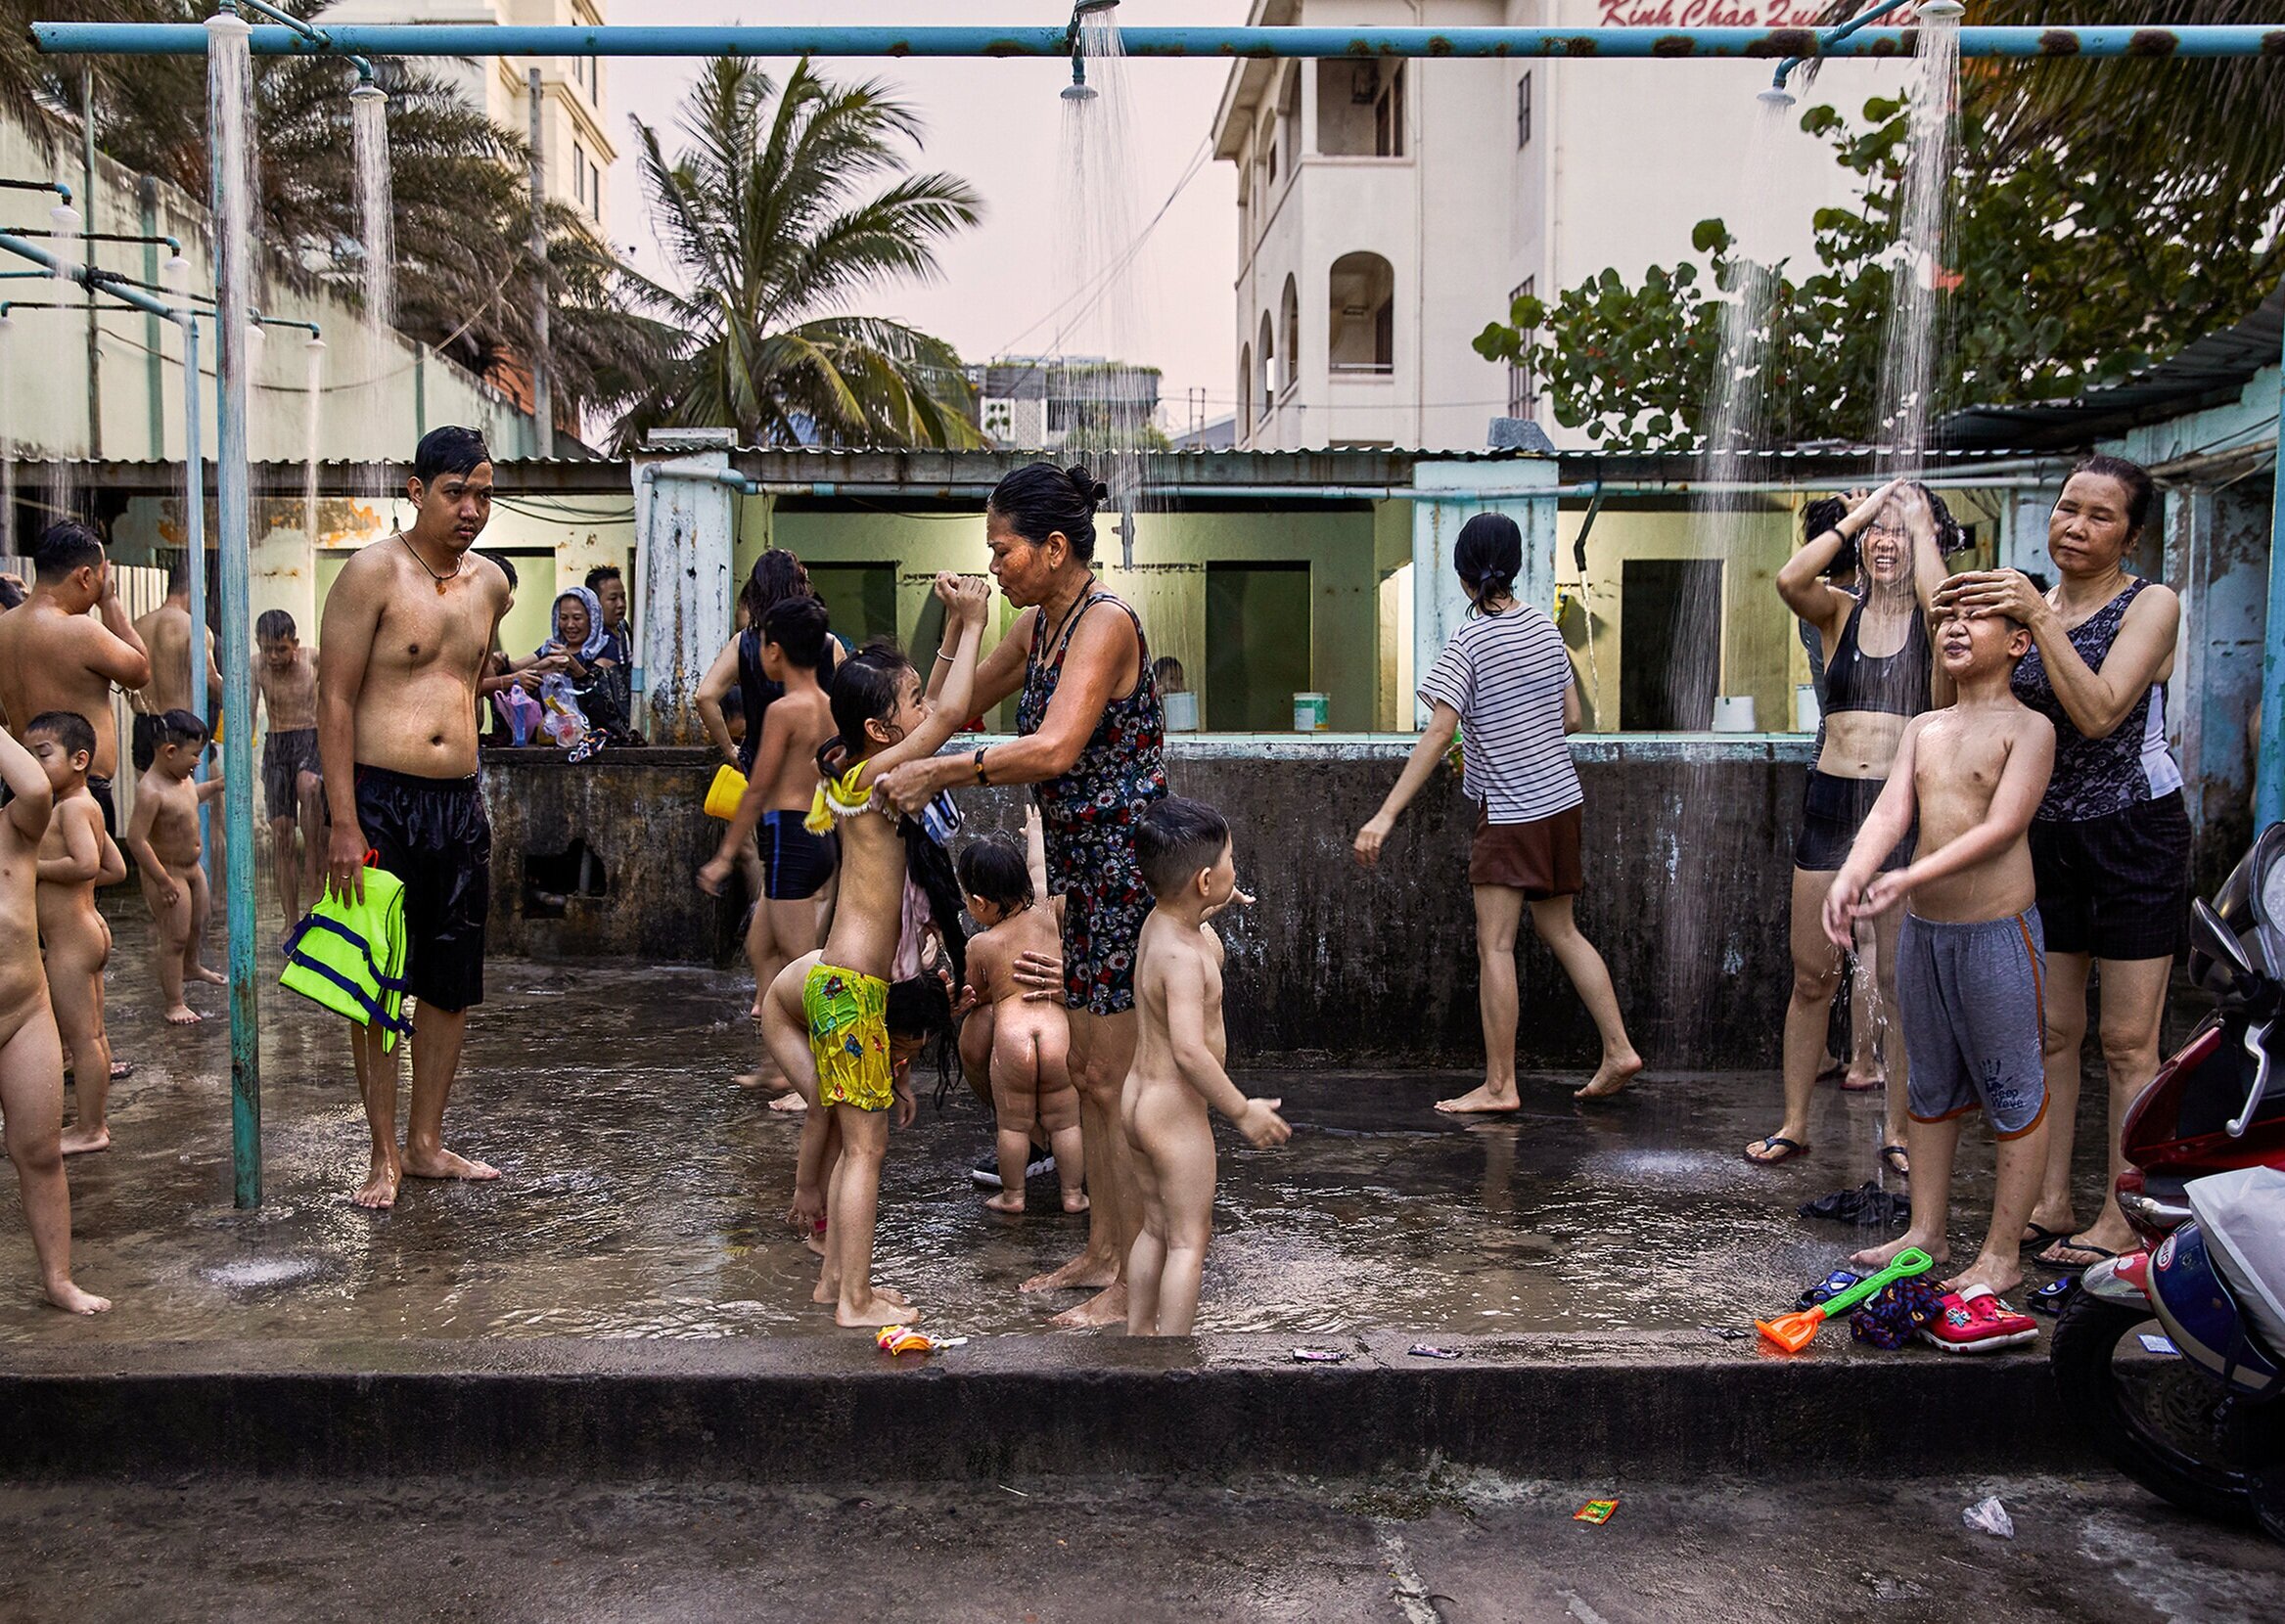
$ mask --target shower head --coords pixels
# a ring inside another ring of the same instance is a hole
[[[388,99],[387,94],[377,83],[367,80],[361,82],[349,92],[349,99],[352,103],[379,102],[386,103]]]
[[[1069,102],[1081,103],[1096,99],[1099,93],[1084,83],[1083,79],[1074,79],[1074,83],[1064,88],[1060,93],[1061,98]]]
[[[1769,107],[1782,110],[1794,107],[1798,100],[1787,90],[1774,85],[1757,94],[1757,100]]]
[[[1917,16],[1923,20],[1956,20],[1964,14],[1965,8],[1961,0],[1926,0],[1917,8]]]

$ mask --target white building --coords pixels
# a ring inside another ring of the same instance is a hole
[[[993,444],[1022,450],[1055,450],[1075,439],[1081,444],[1130,443],[1154,429],[1159,405],[1160,371],[1089,356],[1004,356],[969,371],[978,394],[981,427]]]
[[[547,196],[577,212],[601,240],[609,241],[606,198],[617,148],[606,132],[605,64],[595,56],[557,58],[422,59],[421,68],[463,84],[467,99],[496,122],[526,138],[530,132],[529,70],[539,68],[541,92],[541,153]],[[583,26],[605,23],[603,0],[342,0],[324,13],[319,23],[346,24],[437,23]]]
[[[1749,185],[1768,189],[1767,241],[1799,267],[1810,248],[1813,212],[1852,202],[1851,176],[1790,117],[1750,155],[1773,64],[1755,62],[1518,59],[1246,61],[1233,68],[1214,125],[1215,156],[1236,164],[1241,227],[1234,341],[1241,447],[1483,448],[1493,416],[1538,417],[1562,444],[1585,439],[1558,429],[1526,376],[1478,356],[1470,342],[1524,291],[1549,297],[1611,267],[1632,282],[1650,265],[1688,259],[1692,225],[1717,215],[1748,240]],[[1710,20],[1696,0],[1253,0],[1251,23],[1337,26],[1521,26],[1686,25]],[[1896,65],[1835,61],[1794,86],[1805,107],[1825,100],[1853,117],[1869,95],[1895,93],[1907,69]],[[1723,26],[1794,26],[1814,22],[1814,0],[1743,0],[1718,9]]]

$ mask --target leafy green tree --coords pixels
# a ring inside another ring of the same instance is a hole
[[[2285,176],[2248,192],[2231,173],[2176,161],[2165,186],[2124,177],[2117,140],[2099,126],[2084,139],[2004,142],[1992,135],[1981,94],[1963,95],[1960,154],[1940,287],[1936,415],[1964,404],[2054,398],[2125,374],[2248,312],[2276,285],[2285,260],[2274,225],[2285,200]],[[1884,316],[1891,305],[1908,110],[1897,101],[1872,100],[1855,125],[1822,105],[1804,113],[1803,128],[1830,140],[1840,162],[1862,180],[1857,207],[1820,209],[1812,222],[1819,270],[1796,278],[1785,264],[1763,273],[1739,260],[1723,221],[1700,221],[1691,238],[1696,260],[1652,267],[1637,285],[1609,270],[1548,301],[1525,297],[1475,341],[1485,357],[1521,361],[1545,383],[1557,421],[1615,448],[1643,449],[1690,444],[1715,362],[1722,301],[1746,274],[1773,274],[1765,392],[1772,437],[1779,442],[1874,439]]]
[[[895,321],[847,312],[852,300],[890,281],[937,274],[937,245],[981,217],[981,203],[966,183],[947,174],[908,172],[902,150],[920,131],[916,115],[876,81],[841,84],[819,78],[803,61],[781,85],[749,62],[724,58],[708,67],[682,113],[686,148],[670,162],[655,128],[637,123],[641,168],[662,237],[687,283],[686,291],[648,286],[644,303],[687,338],[619,422],[621,444],[654,427],[728,425],[748,443],[789,443],[807,437],[846,444],[963,446],[981,443],[964,370],[950,344]]]

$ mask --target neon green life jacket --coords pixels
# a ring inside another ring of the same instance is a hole
[[[400,1013],[406,987],[403,977],[406,950],[402,880],[381,869],[367,866],[362,875],[363,902],[356,902],[327,890],[295,928],[285,947],[288,963],[279,984],[361,1025],[381,1025],[386,1052],[392,1052],[396,1040],[412,1028]]]

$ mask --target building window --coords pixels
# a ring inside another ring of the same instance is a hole
[[[1519,151],[1529,146],[1531,136],[1532,97],[1532,76],[1528,71],[1519,79],[1517,89],[1517,145]]]
[[[575,201],[582,206],[587,205],[587,178],[589,167],[584,147],[575,141],[572,150],[571,171]]]
[[[1534,417],[1536,394],[1535,382],[1527,364],[1520,359],[1509,363],[1507,370],[1508,417],[1522,419]],[[1526,279],[1511,292],[1511,309],[1515,300],[1533,295],[1535,291],[1535,277]],[[1526,349],[1535,340],[1535,329],[1523,334],[1523,343]]]
[[[1280,389],[1291,388],[1298,382],[1300,374],[1300,316],[1298,287],[1295,278],[1289,275],[1285,282],[1281,298],[1280,329],[1283,366],[1280,375]]]
[[[1383,76],[1374,107],[1375,154],[1381,157],[1404,157],[1404,97],[1405,64],[1398,63]]]
[[[1258,416],[1264,426],[1274,406],[1275,356],[1271,317],[1265,311],[1260,318],[1257,338],[1257,374],[1251,386],[1257,391],[1259,403]]]
[[[1333,263],[1329,278],[1330,307],[1328,353],[1330,370],[1337,375],[1390,375],[1394,369],[1394,278],[1392,264],[1377,253],[1359,251],[1343,255]]]
[[[1338,157],[1403,157],[1402,107],[1403,64],[1372,60],[1323,60],[1317,63],[1317,154]]]
[[[600,171],[591,161],[588,165],[588,202],[591,214],[600,220]]]
[[[1238,392],[1239,433],[1241,440],[1251,437],[1255,422],[1253,375],[1253,352],[1251,344],[1242,344],[1238,360]]]

